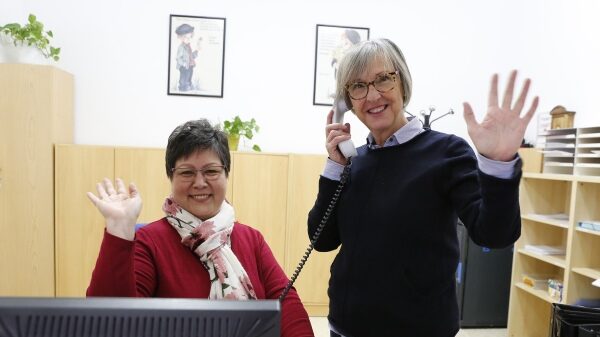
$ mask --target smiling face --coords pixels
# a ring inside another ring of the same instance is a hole
[[[399,76],[395,76],[395,83],[392,90],[382,93],[376,90],[373,85],[369,86],[368,94],[365,98],[357,100],[351,98],[352,109],[361,122],[371,131],[378,145],[383,145],[386,139],[408,122],[403,112],[404,103],[403,99],[402,84]],[[381,58],[376,58],[371,61],[363,74],[351,82],[363,82],[368,83],[375,80],[378,76],[395,71],[392,67],[385,64]]]
[[[198,171],[194,179],[188,180],[182,177],[175,172],[171,178],[172,194],[174,201],[184,209],[203,221],[212,217],[218,213],[225,198],[227,183],[227,178],[225,172],[223,172],[217,176],[211,177],[207,180],[203,174]],[[204,169],[223,165],[219,157],[213,150],[208,149],[206,150],[199,150],[186,157],[178,158],[175,163],[175,168],[187,168],[193,170]]]

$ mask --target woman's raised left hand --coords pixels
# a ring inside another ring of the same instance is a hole
[[[467,125],[468,133],[475,147],[480,154],[490,159],[498,161],[509,161],[514,159],[517,152],[522,143],[525,131],[537,108],[539,101],[539,97],[535,97],[526,113],[521,117],[522,112],[531,82],[530,79],[526,79],[517,100],[513,103],[513,95],[517,71],[511,72],[501,105],[498,101],[498,75],[494,74],[492,78],[488,100],[488,107],[487,112],[482,122],[478,123],[475,118],[474,113],[469,103],[463,103],[465,120]]]

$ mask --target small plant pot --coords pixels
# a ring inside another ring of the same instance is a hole
[[[34,47],[30,46],[24,45],[20,42],[16,47],[12,42],[2,38],[0,41],[0,63],[21,63],[30,64],[47,65],[51,64],[50,60],[46,59],[40,51]]]
[[[228,139],[229,150],[232,151],[237,151],[240,138],[240,136],[239,135],[229,134],[231,135],[227,135]]]

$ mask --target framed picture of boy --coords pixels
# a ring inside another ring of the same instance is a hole
[[[314,79],[313,105],[322,105],[329,106],[333,105],[335,93],[337,69],[339,62],[349,48],[362,41],[369,39],[369,28],[360,27],[340,26],[316,24],[315,70]]]
[[[225,50],[225,36],[226,18],[221,18],[177,15],[170,15],[168,74],[168,95],[223,97],[224,60]]]

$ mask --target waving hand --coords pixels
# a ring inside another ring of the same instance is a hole
[[[106,178],[101,182],[97,183],[98,197],[91,192],[87,192],[87,196],[98,209],[106,220],[106,229],[108,233],[130,241],[134,239],[135,231],[135,226],[142,207],[142,199],[135,185],[131,183],[127,192],[125,185],[121,179],[116,179],[116,191],[110,180]]]
[[[522,142],[527,127],[538,105],[539,97],[535,97],[526,113],[521,117],[522,112],[528,93],[531,81],[527,78],[518,97],[513,105],[513,95],[517,71],[512,71],[500,106],[498,100],[498,75],[494,74],[492,78],[488,100],[487,112],[482,122],[478,123],[474,117],[474,113],[469,103],[463,103],[465,119],[469,135],[478,152],[489,159],[500,161],[510,161],[514,158]]]

